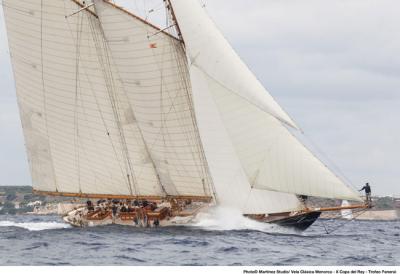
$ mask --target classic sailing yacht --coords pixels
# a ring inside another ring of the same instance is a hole
[[[239,209],[244,215],[262,222],[270,222],[305,229],[315,221],[324,210],[340,210],[346,208],[365,208],[364,204],[333,208],[308,208],[300,197],[312,196],[357,201],[362,201],[357,194],[345,184],[290,133],[299,128],[275,101],[251,72],[220,33],[197,0],[165,0],[168,26],[162,30],[110,1],[100,0],[3,0],[3,4],[22,123],[34,189],[39,194],[110,200],[101,201],[96,209],[92,204],[69,213],[64,220],[75,225],[90,225],[116,223],[136,225],[146,218],[146,224],[165,225],[188,221],[198,212],[217,205]],[[113,210],[123,202],[130,210],[118,214]]]

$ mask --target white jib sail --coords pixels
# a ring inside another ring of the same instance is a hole
[[[82,8],[78,1],[50,0],[4,0],[3,5],[5,14],[18,100],[34,188],[43,191],[52,191],[76,193],[127,195],[164,195],[155,171],[137,125],[133,111],[120,84],[101,31],[98,19],[90,9],[82,11],[72,16],[66,17]]]
[[[184,40],[189,61],[193,90],[195,101],[195,106],[206,153],[210,165],[210,169],[215,171],[214,175],[226,171],[225,178],[230,177],[240,178],[254,188],[314,196],[355,200],[360,200],[357,194],[349,188],[296,139],[290,133],[281,123],[294,124],[272,99],[264,89],[259,88],[260,83],[251,74],[216,28],[213,23],[197,0],[171,0],[172,5]],[[228,142],[231,147],[229,153],[223,153],[226,157],[225,161],[232,161],[237,163],[229,165],[225,168],[217,168],[221,160],[210,163],[211,158],[217,157],[223,146],[229,146]],[[205,136],[217,131],[221,132],[221,136],[209,137]],[[212,123],[216,123],[219,118],[219,124],[212,129]],[[213,106],[215,110],[212,117],[206,117],[210,115]],[[213,178],[217,188],[217,179]],[[242,168],[244,175],[239,172]]]
[[[302,207],[295,195],[256,189],[252,188],[237,155],[234,147],[225,128],[225,126],[216,104],[209,89],[204,75],[197,68],[192,66],[190,72],[195,106],[200,133],[204,149],[211,173],[219,204],[223,206],[237,208],[244,213],[251,214],[286,212],[298,210]]]
[[[187,46],[187,52],[190,64],[196,67],[211,79],[246,100],[260,109],[272,115],[283,122],[293,127],[297,127],[291,119],[282,109],[257,79],[232,48],[228,42],[218,30],[202,8],[197,0],[172,0],[171,2],[176,14],[179,25],[183,33],[185,42]]]

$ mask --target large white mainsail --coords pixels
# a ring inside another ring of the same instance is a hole
[[[340,199],[360,200],[357,194],[348,187],[295,138],[289,132],[282,123],[295,126],[290,119],[275,102],[239,58],[215,26],[197,0],[171,0],[175,16],[184,40],[189,61],[193,90],[199,122],[200,131],[212,175],[230,180],[222,185],[233,185],[234,181],[246,181],[253,188],[263,189],[289,193]],[[223,168],[222,155],[226,156],[224,162],[233,162]],[[220,180],[213,178],[217,188]],[[217,130],[221,131],[219,136],[213,136]],[[222,151],[224,146],[228,151]]]
[[[117,80],[117,73],[108,54],[108,50],[97,17],[92,10],[88,9],[65,18],[83,7],[78,1],[48,0],[7,0],[3,2],[18,98],[34,189],[60,193],[119,195],[144,195],[161,196],[165,195],[144,143],[125,93]]]
[[[119,76],[126,92],[147,147],[163,185],[169,195],[210,195],[210,180],[197,129],[191,99],[190,80],[188,76],[186,57],[181,42],[174,37],[162,31],[125,10],[109,2],[101,1],[94,1],[96,13],[100,21],[114,61],[118,69]]]

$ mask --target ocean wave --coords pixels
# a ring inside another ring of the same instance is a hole
[[[22,222],[4,221],[0,221],[0,227],[17,227],[26,229],[30,231],[39,231],[43,230],[60,229],[68,228],[72,227],[69,224],[56,222]]]

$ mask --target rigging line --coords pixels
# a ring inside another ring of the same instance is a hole
[[[139,142],[135,137],[137,142],[143,143],[143,145],[147,153],[148,158],[150,159],[156,176],[162,192],[166,195],[168,195],[168,193],[165,188],[161,181],[161,177],[158,170],[153,158],[151,154],[151,152],[145,140],[142,129],[140,127],[139,121],[137,124],[137,128],[141,138]],[[124,85],[122,83],[121,87],[122,91],[126,97],[126,102],[133,113],[135,115],[135,109],[132,105],[129,99],[129,97]],[[144,171],[144,168],[142,168],[138,175],[137,174],[136,178],[139,179]],[[135,135],[135,131],[133,128],[133,124],[132,127],[128,127],[132,130],[133,135]],[[120,75],[118,69],[118,67],[114,67],[118,75]]]
[[[87,9],[95,5],[93,4],[95,3],[92,3],[88,5],[83,7],[76,11],[71,14],[65,16],[65,18],[67,18],[79,13],[82,11]]]
[[[159,138],[162,134],[162,129],[160,129],[157,134],[157,137],[154,141],[149,147],[151,150],[154,147]],[[172,104],[166,112],[165,114],[164,112],[162,113],[166,116],[163,117],[168,117],[171,113],[173,109],[174,105]],[[173,101],[176,101],[177,97],[178,99],[179,94],[177,94],[173,97]]]
[[[99,104],[98,99],[95,92],[94,92],[92,83],[90,82],[90,78],[85,68],[85,74],[92,88],[91,89],[93,95],[95,99],[97,107],[98,107],[101,118],[103,122],[105,128],[108,133],[109,131],[105,122],[101,108]],[[117,160],[117,162],[120,168],[122,173],[124,173],[123,170],[123,169],[118,160],[118,155],[116,151],[116,149],[112,141],[112,139],[110,135],[108,135],[112,148]],[[71,34],[71,38],[74,39],[74,34],[71,28],[69,21],[67,19],[68,27],[69,29]],[[110,169],[107,169],[111,179],[112,177],[112,173],[111,175]],[[93,142],[96,144],[94,140],[92,135],[91,134]],[[65,5],[65,1],[64,4],[64,9],[66,9]],[[103,163],[106,163],[108,161],[103,161]],[[92,20],[92,17],[90,17],[89,20]],[[94,29],[92,29],[92,34],[94,31]]]
[[[145,20],[147,21],[149,18],[151,14],[152,13],[153,13],[161,9],[160,6],[163,4],[161,3],[158,4],[152,8],[148,9],[144,3],[144,6]],[[146,2],[144,1],[145,4]]]
[[[53,159],[51,144],[51,140],[49,132],[48,122],[47,103],[47,98],[45,84],[44,71],[44,67],[43,40],[43,33],[44,29],[43,22],[43,13],[44,6],[43,1],[45,0],[41,0],[40,5],[41,5],[40,22],[40,46],[41,68],[41,76],[43,92],[43,106],[45,123],[47,139],[48,139],[48,146],[51,163],[51,167],[53,172],[54,180],[56,191],[59,189],[56,175],[54,166]]]
[[[197,158],[196,153],[201,153],[199,141],[197,137],[196,132],[194,115],[193,108],[190,96],[190,91],[189,93],[190,88],[188,85],[186,77],[188,74],[185,64],[180,57],[178,53],[181,52],[184,54],[181,50],[180,44],[174,43],[173,45],[175,50],[172,53],[177,63],[178,75],[180,78],[180,87],[184,92],[184,98],[185,102],[189,107],[190,116],[189,117],[191,121],[193,128],[190,128],[190,132],[186,132],[188,140],[192,142],[191,146],[196,148],[196,151],[191,150],[192,155],[195,160]],[[204,166],[200,164],[201,174],[203,171],[203,175],[207,175],[204,172]],[[202,161],[200,154],[200,161]]]
[[[163,95],[164,95],[163,88],[164,85],[163,80],[163,76],[165,61],[164,63],[165,51],[166,47],[165,46],[163,47],[162,62],[161,67],[159,67],[160,74],[161,78],[160,81],[161,81],[160,85],[161,93],[161,116],[162,116],[164,112],[163,112],[162,108],[164,100]],[[167,89],[165,92],[166,94],[167,92],[167,96],[172,103],[171,102],[171,107],[172,107],[178,123],[181,123],[181,129],[186,127],[182,125],[182,117],[180,117],[180,112],[176,107],[177,99],[173,100],[170,96],[172,92]],[[163,134],[163,138],[164,146],[168,151],[168,147],[166,143],[165,135],[166,135],[171,139],[169,140],[173,140],[173,138],[169,133],[167,124],[168,120],[167,118],[161,118],[162,120],[163,128],[162,126]],[[175,90],[176,92],[176,99],[179,95],[179,87]],[[182,169],[186,169],[185,165],[182,162]],[[168,40],[168,44],[171,48],[171,42],[172,41]],[[174,155],[178,155],[177,151],[176,150],[172,152],[176,154]],[[188,174],[190,174],[190,172],[186,170],[184,171]],[[182,130],[184,135],[186,130]],[[181,160],[178,156],[178,161],[182,161]],[[153,52],[154,58],[156,58],[156,57]],[[172,55],[173,51],[169,53]],[[188,140],[187,138],[186,141]]]
[[[189,66],[188,62],[186,58],[182,59],[184,60],[178,59],[179,62],[182,65],[178,67],[181,69],[181,74],[184,79],[183,83],[185,87],[184,87],[189,100],[192,122],[194,126],[195,134],[198,141],[198,146],[203,165],[204,173],[205,177],[207,177],[209,190],[213,192],[214,199],[216,203],[218,202],[217,195],[210,168],[206,157],[205,152],[201,138],[196,115],[194,103],[192,96],[192,87],[190,81],[188,77],[184,77],[184,75],[189,75]],[[178,49],[178,50],[183,52],[186,57],[184,44],[180,41],[179,44],[174,44]],[[178,31],[175,26],[176,33]]]
[[[105,41],[103,31],[99,34],[96,30],[95,26],[93,26],[93,23],[90,19],[90,26],[92,30],[92,35],[95,47],[97,53],[97,57],[101,67],[103,73],[106,86],[107,93],[109,98],[112,110],[119,132],[121,140],[122,152],[122,157],[126,157],[124,147],[123,138],[124,136],[121,132],[119,116],[116,108],[115,103],[114,95],[110,89],[110,80],[106,70],[106,65],[102,57],[104,53],[103,50],[107,52],[107,46]],[[126,174],[127,183],[128,189],[133,197],[133,194],[131,182],[129,174],[126,172],[121,171]],[[131,168],[130,162],[126,163],[129,158],[123,161],[126,171]],[[112,141],[109,130],[107,134],[110,138],[114,151],[118,155],[116,149]],[[137,192],[135,188],[135,195],[139,195],[138,190]],[[101,42],[98,40],[102,40],[104,48],[101,46]],[[132,170],[130,170],[132,175],[133,175]],[[108,66],[109,70],[111,68]],[[100,36],[101,38],[97,37]]]
[[[172,112],[174,108],[174,102],[176,101],[179,94],[178,95],[178,91],[173,99],[170,98],[172,102],[173,102],[165,114],[163,107],[163,68],[158,66],[160,65],[156,62],[154,63],[157,67],[158,71],[160,74],[160,85],[159,83],[160,91],[160,108],[161,124],[160,128],[152,145],[150,145],[150,149],[152,149],[155,145],[161,136],[162,137],[162,141],[164,145],[164,149],[168,148],[167,147],[165,137],[165,132],[164,132],[166,124],[168,117]],[[154,59],[158,58],[157,57],[154,52],[153,48],[151,51]],[[172,184],[174,188],[175,192],[179,194],[178,190],[175,184]],[[165,46],[163,44],[163,54],[160,56],[164,57]],[[149,34],[147,27],[145,31]],[[147,39],[150,41],[149,37],[147,34]],[[183,164],[182,166],[184,168],[185,168]],[[164,64],[164,62],[161,63]]]
[[[202,68],[195,64],[193,64],[194,66],[204,73],[204,75],[210,78],[216,82],[218,84],[223,87],[232,92],[232,94],[236,95],[244,100],[261,111],[265,113],[270,114],[261,109],[256,105],[240,95],[234,91],[230,89],[223,84],[217,80],[215,79],[202,69]],[[282,127],[304,148],[317,160],[325,167],[337,178],[341,181],[341,179],[334,173],[330,170],[328,166],[324,163],[316,156],[314,152],[309,149],[299,140],[296,136],[285,126]],[[271,115],[272,117],[276,118],[275,116]],[[277,120],[281,122],[278,118]],[[287,187],[289,187],[288,184]]]
[[[348,221],[343,224],[339,225],[330,231],[328,231],[328,230],[325,226],[324,224],[324,228],[325,228],[327,234],[330,234],[334,232],[343,227],[349,223],[354,220],[358,217],[367,212],[368,209],[363,209],[356,213],[360,213],[358,214],[349,221]],[[336,219],[339,219],[337,218],[333,219],[332,220],[332,221]]]
[[[105,57],[107,63],[106,63],[109,74],[109,79],[107,79],[110,83],[110,89],[111,97],[113,101],[113,105],[115,105],[115,114],[117,118],[117,123],[122,143],[123,150],[128,166],[130,174],[127,174],[128,181],[133,187],[135,191],[136,195],[139,195],[139,186],[134,173],[132,162],[130,157],[128,148],[124,132],[121,122],[119,111],[119,102],[116,92],[115,94],[115,89],[114,76],[112,71],[111,58],[109,54],[109,50],[107,42],[105,38],[104,32],[100,24],[100,31],[101,31]],[[130,176],[132,176],[132,183],[131,180]],[[132,193],[132,188],[131,191]]]
[[[316,149],[318,153],[322,155],[329,163],[328,164],[332,165],[340,175],[344,179],[347,184],[349,184],[356,190],[358,189],[346,175],[342,171],[332,160],[332,159],[317,146],[316,142],[315,142],[311,139],[309,135],[306,135],[304,131],[301,131],[302,135],[310,142],[314,149]]]
[[[76,65],[75,69],[76,71],[75,78],[76,76],[75,83],[75,100],[74,113],[75,135],[74,142],[76,163],[77,167],[77,174],[78,178],[79,192],[81,192],[81,184],[80,163],[79,130],[78,104],[79,98],[78,100],[79,92],[79,80],[80,82],[79,76],[80,70],[79,72],[80,60],[80,45],[82,37],[83,22],[83,18],[80,13],[77,20],[77,29],[76,34],[77,32],[76,45]]]
[[[197,124],[197,120],[195,112],[194,104],[191,92],[192,90],[191,85],[189,80],[186,76],[189,72],[189,68],[188,63],[185,57],[183,61],[178,57],[178,68],[180,72],[181,79],[183,79],[184,89],[186,91],[186,95],[189,101],[192,122],[194,126],[195,139],[197,139],[196,145],[198,150],[200,153],[200,160],[202,163],[201,167],[204,177],[208,179],[208,183],[209,191],[213,191],[215,201],[217,201],[216,190],[211,176],[210,171],[201,139],[199,129]],[[166,21],[166,25],[172,25],[176,26],[171,31],[177,36],[181,33],[175,17],[173,13],[173,8],[170,1],[166,1],[165,4]],[[186,56],[186,54],[183,40],[178,43],[173,43],[176,50],[174,53],[181,52]]]
[[[177,116],[178,120],[177,118],[178,123],[179,121],[181,122],[182,117],[179,116],[182,114],[179,110],[177,110],[175,105],[177,100],[170,97],[170,101],[172,102],[171,107],[166,116],[172,115],[173,113]],[[163,124],[166,124],[166,122],[168,119],[169,118],[165,117],[161,120],[163,120]],[[179,96],[179,89],[178,87],[177,92],[175,98]],[[161,75],[163,70],[162,68],[161,68],[159,68]],[[175,52],[176,51],[171,51],[171,54],[174,54]],[[166,147],[164,135],[163,137],[165,146]],[[186,170],[186,173],[189,174],[190,172]],[[164,133],[165,136],[165,134],[169,135],[168,131],[167,133]],[[182,165],[185,169],[185,165],[182,164]],[[171,92],[168,92],[168,94],[169,96]],[[187,134],[184,130],[183,132],[185,134]],[[161,84],[161,89],[163,85],[164,84]],[[172,110],[175,110],[175,112],[172,112]],[[190,144],[189,144],[189,146],[194,146]],[[197,163],[195,166],[198,167]],[[189,138],[188,134],[187,136],[187,138]],[[169,43],[170,47],[171,46],[170,44],[172,43]],[[180,161],[180,158],[177,160]],[[195,159],[192,160],[196,161]],[[165,56],[165,55],[166,54],[162,55]],[[156,58],[156,56],[153,57]],[[161,128],[164,129],[164,127]],[[173,138],[171,137],[170,137],[171,139]],[[203,186],[203,181],[202,184]]]
[[[201,4],[202,8],[206,8],[206,1],[204,0],[199,0]]]
[[[106,131],[106,132],[110,132],[107,125],[102,110],[101,112],[101,108],[96,92],[94,91],[93,84],[90,80],[90,77],[88,73],[84,67],[83,69],[86,77],[88,81],[91,88],[90,89],[94,98],[104,127]],[[110,134],[107,135],[116,158],[117,162],[122,174],[124,174],[124,172],[120,162],[118,158],[118,155]],[[71,36],[71,38],[74,39],[74,34],[71,28],[69,21],[67,19],[67,23]],[[108,165],[107,164],[108,169],[107,170],[110,176],[110,178],[112,178],[112,174],[110,170]],[[91,136],[92,140],[97,148],[97,144],[94,139],[92,134],[91,132]],[[89,26],[91,29],[93,34],[95,30],[92,27],[90,23]],[[88,17],[89,20],[95,20],[97,19],[92,19],[92,17]],[[92,36],[92,42],[95,43],[93,35]],[[66,10],[65,3],[64,1],[64,10]],[[106,163],[108,162],[104,160],[101,162]],[[98,148],[97,151],[101,151]],[[89,39],[88,37],[88,41],[89,43]]]
[[[148,33],[147,38],[149,38],[159,34],[160,33],[164,32],[164,31],[173,27],[177,25],[176,24],[172,24],[174,25],[171,25],[160,30],[150,35]]]
[[[183,45],[185,44],[184,40],[183,39],[182,33],[180,29],[179,25],[174,12],[174,9],[170,1],[171,0],[165,0],[166,10],[168,11],[166,11],[171,17],[172,22],[177,25],[176,26],[175,29],[176,29],[178,40],[180,40]]]
[[[250,187],[250,191],[248,193],[246,200],[244,202],[244,206],[242,207],[243,209],[247,208],[249,200],[253,190],[253,187]]]
[[[217,99],[213,95],[211,91],[210,90],[212,102],[214,103],[217,110],[220,115],[219,115],[221,120],[224,131],[227,135],[229,137],[231,137],[231,135],[225,123],[223,123],[223,114],[221,110],[218,106],[218,102],[216,101]],[[231,138],[229,138],[230,142],[229,142],[233,148],[233,151],[240,165],[241,170],[242,170],[248,180],[248,178],[244,166],[243,167],[242,162],[240,159],[237,149],[235,149],[233,142]],[[251,186],[250,182],[248,182],[250,186]],[[205,76],[207,76],[206,73]],[[216,83],[219,84],[219,82]]]
[[[149,155],[150,157],[152,156],[150,155]],[[157,171],[156,170],[156,172],[157,172]]]
[[[260,173],[267,159],[267,156],[271,150],[274,145],[275,145],[279,138],[279,136],[278,135],[272,143],[264,150],[263,155],[264,153],[263,159],[259,165],[256,171],[256,174],[253,174],[253,178],[251,180],[249,177],[249,182],[252,188],[254,188],[258,179]]]
[[[335,177],[341,182],[342,182],[342,179],[332,171],[331,170],[326,164],[317,157],[313,151],[307,148],[307,146],[297,138],[296,137],[288,128],[284,126],[285,130],[303,147],[320,163]],[[344,186],[348,187],[347,184],[344,184]]]
[[[193,159],[197,158],[196,152],[200,155],[199,159],[200,161],[200,169],[199,174],[201,174],[203,178],[202,179],[203,187],[205,195],[209,194],[213,188],[209,186],[211,182],[210,176],[207,170],[207,164],[202,147],[194,111],[194,105],[191,96],[191,88],[187,78],[188,72],[187,62],[185,62],[186,59],[179,58],[178,53],[181,52],[184,54],[184,51],[181,43],[173,43],[175,50],[173,52],[174,56],[177,61],[179,73],[181,80],[182,87],[185,92],[187,102],[189,106],[190,116],[191,122],[192,120],[193,132],[192,140],[194,143],[194,147],[196,147],[196,151],[197,152],[192,151]],[[205,188],[204,181],[206,178],[208,183],[207,186],[209,191],[207,192]]]

